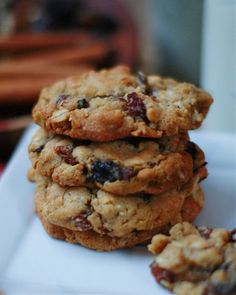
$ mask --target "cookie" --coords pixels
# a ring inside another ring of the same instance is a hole
[[[122,248],[131,248],[135,246],[140,244],[144,244],[148,243],[155,234],[162,232],[167,232],[170,227],[170,224],[165,225],[151,230],[144,230],[138,231],[136,230],[124,236],[120,237],[112,237],[108,235],[104,234],[100,234],[92,229],[83,231],[73,230],[50,223],[42,214],[43,201],[42,197],[36,193],[35,204],[36,211],[44,227],[48,234],[54,238],[66,241],[72,243],[76,243],[89,248],[101,251],[109,251]],[[199,200],[190,197],[192,200],[185,204],[185,203],[188,198],[184,201],[184,206],[187,206],[187,210],[192,212],[191,216],[183,216],[181,211],[176,218],[176,220],[181,221],[187,220],[192,221],[196,218],[200,211],[192,210],[192,208],[196,208],[199,204]],[[173,220],[172,223],[176,221]]]
[[[151,267],[153,275],[160,284],[170,290],[174,293],[180,295],[236,295],[236,229],[231,231],[223,229],[213,229],[205,227],[196,227],[186,222],[175,225],[170,231],[169,235],[159,234],[153,237],[152,242],[149,246],[149,250],[154,254],[157,255]]]
[[[142,192],[153,194],[157,194],[183,186],[186,183],[193,177],[193,171],[205,164],[204,154],[195,144],[188,142],[188,134],[183,134],[168,138],[162,138],[155,140],[135,140],[129,139],[110,142],[100,143],[76,141],[60,136],[56,136],[50,137],[43,129],[39,129],[34,136],[29,147],[29,154],[34,168],[44,176],[51,177],[53,181],[63,186],[85,186],[91,188],[100,188],[105,191],[120,195],[132,194]]]
[[[201,124],[206,115],[213,100],[209,94],[188,83],[179,83],[174,80],[157,76],[150,76],[146,77],[142,74],[132,75],[129,68],[124,66],[118,66],[108,70],[103,70],[98,72],[92,71],[77,77],[72,77],[54,84],[42,90],[41,94],[38,101],[33,110],[33,118],[35,122],[47,130],[59,134],[64,134],[74,138],[87,139],[94,141],[109,141],[134,136],[143,137],[158,138],[164,136],[172,136],[188,130],[198,128]]]
[[[49,178],[43,177],[37,174],[36,181],[36,200],[40,199],[42,203],[42,210],[41,215],[51,223],[72,230],[82,231],[93,230],[102,235],[105,234],[112,237],[122,237],[134,231],[149,230],[164,226],[168,223],[173,221],[183,208],[184,200],[190,196],[195,200],[198,205],[200,212],[203,202],[203,193],[198,183],[201,177],[198,173],[186,186],[179,190],[172,190],[162,194],[156,195],[139,194],[123,197],[99,190],[95,190],[82,187],[62,187],[57,184],[52,182]]]

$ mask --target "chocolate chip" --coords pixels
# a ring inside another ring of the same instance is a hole
[[[199,227],[198,230],[201,236],[202,237],[206,239],[209,239],[210,235],[213,230],[212,228],[206,227]]]
[[[143,101],[137,93],[134,92],[129,94],[128,93],[127,98],[126,104],[127,110],[129,115],[133,117],[139,117],[143,119],[147,119],[146,114],[146,108],[143,102]]]
[[[89,103],[86,99],[82,98],[84,99],[79,99],[77,102],[77,107],[78,109],[87,108],[89,107]]]
[[[172,282],[174,281],[174,274],[170,271],[166,269],[159,267],[156,263],[152,263],[151,268],[152,273],[158,283],[161,283],[162,280],[164,280],[171,283]]]
[[[77,227],[79,229],[77,230],[83,231],[87,231],[92,229],[92,225],[90,223],[87,219],[87,217],[92,213],[90,212],[83,212],[81,213],[77,216],[72,218],[72,221],[73,225]]]
[[[57,106],[61,106],[64,101],[67,101],[71,99],[72,98],[71,95],[67,94],[62,94],[58,96],[56,100],[56,104]]]
[[[44,146],[45,145],[40,145],[40,146],[34,149],[33,152],[39,153],[43,150]]]
[[[230,241],[232,242],[236,242],[236,228],[232,230],[230,234]]]
[[[93,163],[91,171],[91,175],[88,178],[88,180],[93,180],[103,184],[105,181],[113,182],[117,180],[121,180],[123,176],[122,169],[120,166],[112,161],[102,161],[98,160]]]
[[[72,145],[69,145],[65,146],[56,146],[55,148],[55,152],[68,164],[73,165],[77,164],[76,160],[75,159],[72,155],[73,147]]]

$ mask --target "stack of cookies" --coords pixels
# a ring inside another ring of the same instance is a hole
[[[49,235],[91,248],[105,251],[134,246],[141,243],[146,243],[157,233],[166,232],[170,226],[182,221],[193,221],[203,207],[203,193],[198,183],[208,175],[203,151],[189,139],[188,130],[198,128],[205,117],[212,102],[212,96],[188,83],[179,83],[172,79],[162,78],[158,76],[145,76],[142,72],[132,76],[129,67],[119,66],[112,69],[98,72],[91,71],[81,76],[69,78],[43,90],[33,111],[34,121],[42,127],[35,134],[29,147],[29,154],[33,165],[28,177],[36,183],[35,202],[36,212]]]

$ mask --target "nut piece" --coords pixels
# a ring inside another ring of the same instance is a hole
[[[157,254],[161,253],[166,246],[170,241],[170,237],[167,236],[162,234],[158,234],[152,238],[152,241],[150,245],[148,245],[148,249],[151,253],[156,254]]]

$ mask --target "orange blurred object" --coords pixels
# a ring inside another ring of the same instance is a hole
[[[6,158],[23,128],[31,122],[30,111],[42,88],[56,81],[70,76],[79,75],[89,70],[113,66],[122,63],[132,66],[137,65],[137,38],[136,27],[126,6],[119,0],[38,0],[16,0],[12,6],[12,15],[14,19],[14,28],[11,35],[0,37],[0,141],[3,142],[1,149],[0,158]]]

